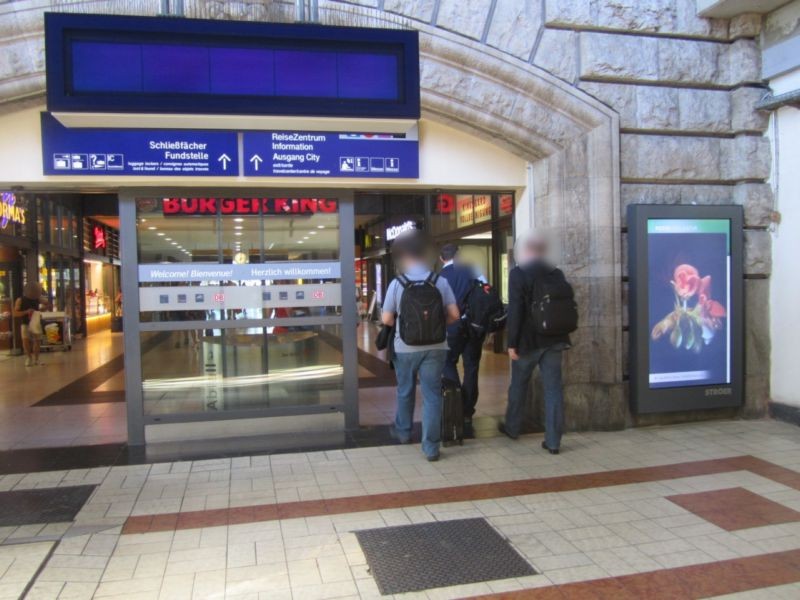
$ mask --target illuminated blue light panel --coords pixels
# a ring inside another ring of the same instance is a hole
[[[321,51],[305,51],[235,48],[220,48],[166,44],[137,44],[83,41],[72,44],[72,92],[110,92],[211,94],[396,100],[398,96],[397,57],[393,55]]]
[[[53,13],[45,15],[49,110],[258,114],[315,115],[414,118],[419,117],[419,73],[417,33],[406,31],[295,25]]]

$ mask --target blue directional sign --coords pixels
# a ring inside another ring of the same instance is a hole
[[[99,175],[216,176],[237,176],[239,172],[237,145],[237,132],[225,131],[119,129],[66,128],[48,113],[41,113],[43,160],[43,171],[45,175]]]
[[[269,131],[265,132],[244,132],[243,137],[244,159],[244,174],[248,176],[347,177],[384,178],[419,178],[419,153],[418,140],[395,134],[366,134],[322,132]]]

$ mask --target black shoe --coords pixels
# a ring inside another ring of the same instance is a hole
[[[426,456],[427,461],[430,462],[435,462],[439,461],[440,457],[440,456],[439,452],[435,454],[430,456]]]
[[[508,432],[506,428],[504,423],[499,423],[498,426],[498,431],[503,434],[510,438],[512,440],[518,440],[519,435],[513,435]]]
[[[390,436],[398,442],[399,444],[404,445],[411,444],[411,440],[410,437],[405,437],[399,434],[392,425],[390,428]]]
[[[559,449],[552,449],[548,447],[545,441],[543,441],[541,445],[543,449],[547,450],[551,455],[558,455],[559,453]]]

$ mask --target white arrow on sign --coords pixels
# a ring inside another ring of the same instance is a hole
[[[222,164],[223,170],[227,170],[228,163],[231,159],[227,154],[223,153],[218,159]]]
[[[253,162],[254,170],[258,172],[260,163],[264,161],[263,160],[258,154],[255,154],[249,159],[252,164]]]

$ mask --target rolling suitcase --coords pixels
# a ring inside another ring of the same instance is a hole
[[[463,401],[460,386],[454,382],[449,380],[442,380],[442,428],[441,439],[444,446],[463,445],[464,433]]]

